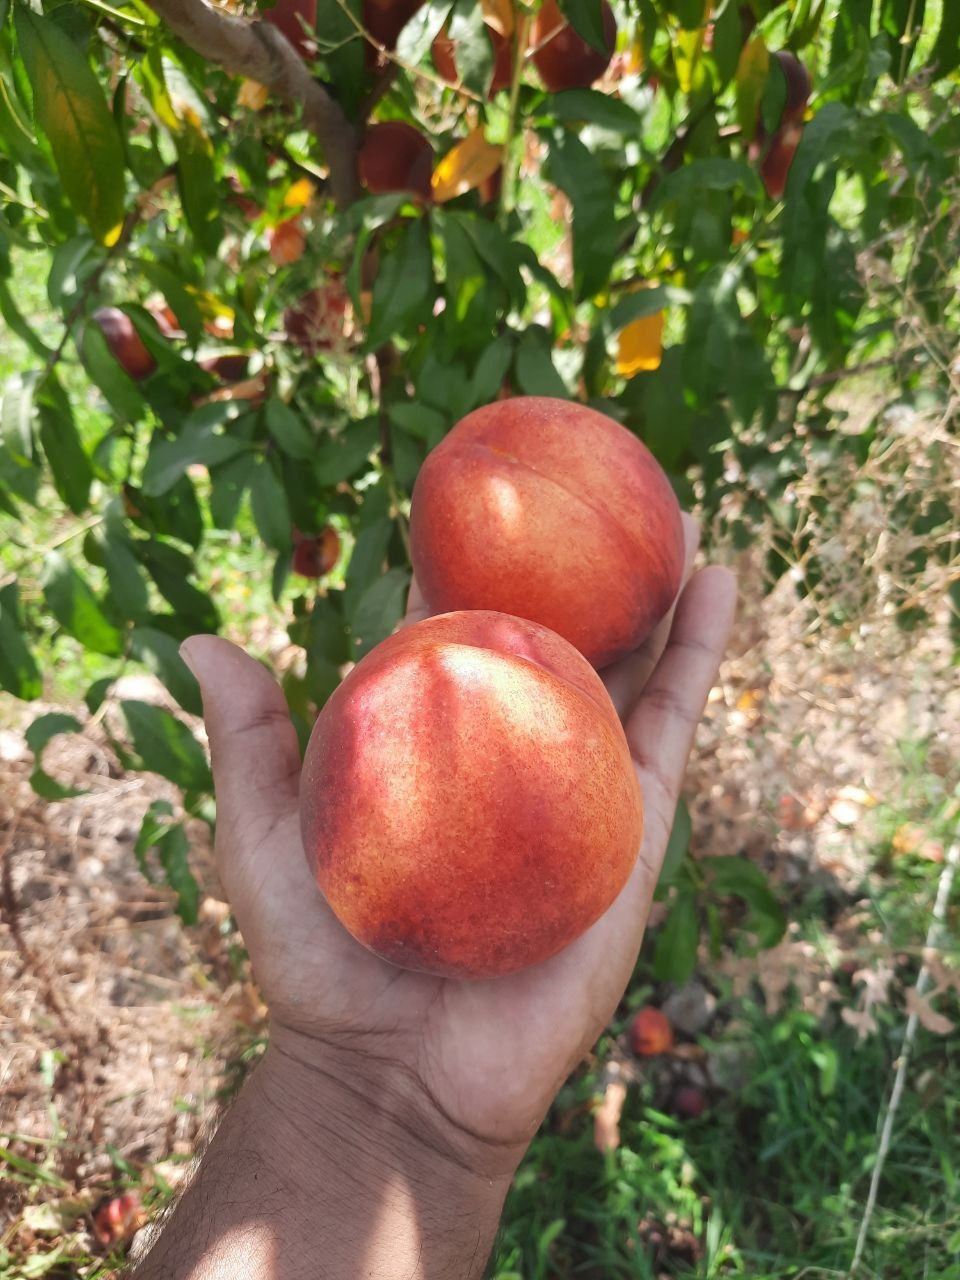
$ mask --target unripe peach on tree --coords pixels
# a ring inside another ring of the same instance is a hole
[[[480,978],[501,976],[552,957],[590,927],[615,900],[634,866],[642,833],[642,798],[622,726],[600,678],[570,644],[535,623],[486,610],[440,615],[400,630],[363,657],[326,703],[315,725],[305,757],[300,789],[303,844],[321,890],[342,924],[364,946],[394,964],[448,977]]]
[[[534,620],[565,637],[598,668],[635,649],[668,611],[680,587],[684,556],[684,541],[678,501],[664,472],[644,445],[616,421],[581,404],[545,397],[517,397],[479,408],[462,419],[424,461],[414,487],[410,528],[412,559],[418,582],[431,610],[490,609]]]

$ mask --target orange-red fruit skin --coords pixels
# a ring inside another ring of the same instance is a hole
[[[617,422],[580,404],[543,397],[519,397],[490,404],[467,415],[427,457],[415,484],[410,527],[413,564],[419,585],[432,610],[490,609],[531,619],[564,636],[597,668],[635,649],[668,610],[679,589],[685,551],[679,505],[667,477],[645,446]]]
[[[357,157],[358,180],[372,194],[410,191],[426,201],[430,198],[434,151],[429,141],[418,129],[406,122],[394,120],[374,124],[367,131]]]
[[[383,642],[355,667],[327,702],[312,732],[301,779],[302,836],[309,863],[332,910],[355,938],[380,957],[404,967],[457,979],[501,976],[552,957],[592,925],[616,898],[634,865],[642,832],[642,799],[622,728],[601,681],[580,655],[559,637],[530,622],[487,611],[441,615],[401,630]]]
[[[556,0],[544,0],[533,25],[531,39],[534,63],[548,92],[557,92],[568,89],[588,87],[603,74],[610,62],[616,43],[617,30],[615,17],[607,0],[601,0],[603,30],[606,52],[602,53],[590,46],[566,21],[560,11]]]
[[[672,1025],[662,1011],[652,1006],[643,1006],[635,1016],[630,1028],[630,1041],[633,1052],[639,1056],[655,1056],[669,1051],[673,1048],[674,1040]]]

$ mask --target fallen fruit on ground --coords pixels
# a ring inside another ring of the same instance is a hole
[[[268,230],[267,237],[269,252],[272,261],[278,265],[290,265],[296,262],[304,253],[306,246],[306,238],[301,226],[299,217],[295,216],[281,222],[275,227]]]
[[[156,361],[145,345],[131,319],[126,313],[115,307],[105,307],[97,310],[93,316],[105,339],[110,352],[131,378],[140,381],[156,370]]]
[[[563,17],[556,0],[544,0],[532,27],[531,44],[533,61],[548,92],[557,92],[568,89],[588,87],[603,74],[610,62],[615,48],[617,33],[616,21],[608,0],[601,0],[601,14],[606,52],[602,53],[587,43]]]
[[[700,1117],[706,1111],[708,1104],[706,1096],[701,1088],[691,1085],[686,1085],[676,1089],[672,1099],[672,1108],[675,1113],[686,1118],[694,1119]]]
[[[295,528],[293,532],[293,544],[292,571],[303,577],[318,579],[329,573],[336,564],[339,558],[341,545],[337,530],[328,525],[318,535],[308,535]]]
[[[634,865],[642,830],[642,800],[622,727],[599,677],[569,643],[534,623],[485,610],[437,616],[401,630],[376,647],[353,669],[327,702],[309,740],[301,781],[302,833],[308,860],[331,908],[352,935],[378,956],[404,967],[462,979],[500,976],[550,958],[580,935],[613,903]]]
[[[673,1030],[668,1018],[658,1008],[651,1006],[643,1006],[635,1016],[630,1026],[629,1038],[633,1052],[639,1056],[647,1057],[662,1054],[672,1049],[674,1041]]]
[[[372,125],[366,132],[357,157],[358,176],[361,183],[372,195],[408,191],[425,200],[429,199],[433,166],[433,149],[429,140],[414,126],[402,121],[387,121]]]
[[[561,634],[596,666],[603,666],[637,647],[669,609],[679,589],[684,551],[679,505],[667,477],[643,443],[613,420],[580,404],[544,397],[520,397],[490,404],[467,415],[427,457],[415,484],[411,515],[412,560],[420,587],[432,610],[490,609],[531,619]]]
[[[278,29],[286,38],[302,58],[311,59],[314,55],[314,44],[311,33],[315,32],[317,16],[317,0],[278,0],[273,8],[261,10],[262,18]]]

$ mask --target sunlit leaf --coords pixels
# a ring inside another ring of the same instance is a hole
[[[616,367],[618,374],[630,379],[639,372],[654,370],[660,366],[662,355],[662,342],[665,314],[662,310],[651,315],[635,319],[619,333]]]
[[[495,173],[502,161],[503,148],[487,141],[482,129],[476,129],[451,149],[441,160],[436,167],[431,180],[433,198],[438,203],[444,203],[478,187]]]
[[[744,46],[739,57],[735,78],[737,118],[745,140],[749,143],[755,137],[759,118],[759,107],[769,70],[769,53],[761,35],[751,38]]]
[[[238,92],[237,101],[238,106],[254,111],[259,111],[265,106],[269,92],[267,86],[248,78],[242,81],[241,86]]]

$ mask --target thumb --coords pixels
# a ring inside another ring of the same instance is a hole
[[[262,665],[234,645],[213,635],[192,636],[181,645],[180,655],[200,684],[206,728],[210,745],[219,822],[227,824],[233,836],[256,841],[297,805],[301,757],[297,738],[281,688]]]

